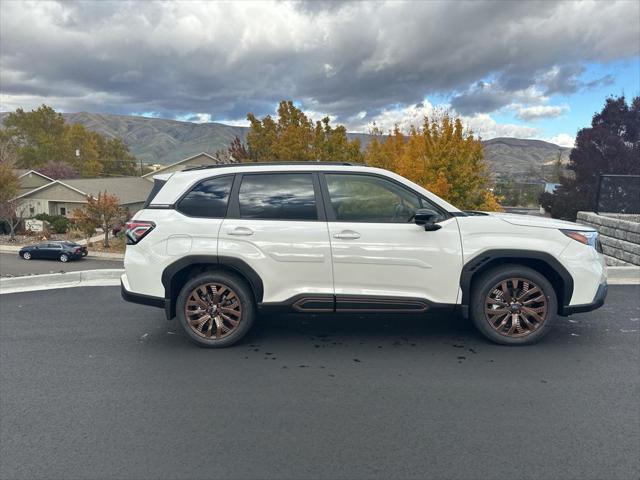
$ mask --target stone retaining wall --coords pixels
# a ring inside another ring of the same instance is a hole
[[[577,223],[591,226],[597,229],[600,235],[600,240],[607,260],[607,264],[619,266],[640,265],[640,215],[624,214],[599,214],[592,212],[578,212],[577,219]]]

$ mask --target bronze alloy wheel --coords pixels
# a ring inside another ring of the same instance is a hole
[[[509,337],[524,337],[532,333],[541,327],[548,318],[548,308],[547,299],[541,288],[530,280],[522,278],[507,278],[494,286],[489,292],[485,300],[485,317],[491,327],[501,335]]]
[[[190,328],[198,335],[207,339],[215,340],[227,337],[236,329],[242,319],[242,306],[236,293],[227,285],[216,283],[206,283],[194,288],[187,299],[185,310],[185,317]]]

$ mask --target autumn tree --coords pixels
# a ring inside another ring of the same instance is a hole
[[[261,120],[249,113],[247,117],[250,123],[250,130],[247,136],[249,158],[253,161],[261,162],[268,161],[361,161],[362,157],[359,140],[349,141],[346,130],[343,126],[332,127],[327,117],[315,123],[290,101],[281,101],[278,107],[278,117],[275,121],[269,114]]]
[[[66,162],[50,161],[43,166],[38,169],[38,172],[51,178],[55,180],[60,179],[71,179],[80,177],[77,170]]]
[[[245,162],[249,160],[249,153],[244,143],[236,136],[230,145],[227,151],[229,158],[235,163],[240,163]]]
[[[429,117],[425,117],[421,127],[413,127],[405,134],[397,127],[386,136],[381,135],[379,130],[373,130],[374,137],[365,150],[365,161],[369,165],[391,170],[415,182],[462,209],[491,210],[498,210],[500,207],[496,198],[490,190],[490,178],[488,169],[484,160],[482,143],[472,132],[464,128],[460,119],[456,118],[445,112],[441,112]]]
[[[591,127],[581,129],[578,133],[574,147],[571,152],[568,168],[571,174],[562,177],[560,186],[552,193],[543,193],[540,197],[541,204],[555,218],[575,220],[578,210],[593,211],[597,209],[598,181],[601,174],[640,175],[640,97],[635,97],[629,105],[625,100],[625,96],[615,98],[608,98],[602,110],[593,116]]]
[[[88,232],[91,226],[103,228],[104,234],[104,247],[109,248],[109,232],[120,220],[122,213],[119,204],[119,200],[116,196],[108,194],[105,190],[105,192],[99,192],[97,197],[87,195],[87,205],[83,208],[73,210],[73,218],[83,231]]]
[[[15,148],[10,139],[4,132],[0,132],[0,219],[9,227],[10,235],[10,240],[14,241],[15,230],[22,220],[24,213],[24,209],[20,201],[15,199],[19,192],[20,184],[18,177],[14,174],[13,170],[15,165],[16,155]]]

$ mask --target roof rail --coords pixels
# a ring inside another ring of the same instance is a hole
[[[258,162],[236,163],[218,164],[187,167],[181,171],[188,171],[201,170],[213,168],[234,167],[269,166],[294,165],[323,165],[346,166],[365,166],[363,163],[349,162],[321,161],[283,161],[279,162]]]

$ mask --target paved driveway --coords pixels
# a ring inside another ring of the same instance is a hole
[[[510,348],[488,344],[464,322],[448,318],[328,317],[264,317],[246,342],[232,349],[208,350],[195,347],[173,325],[164,320],[162,310],[123,303],[116,287],[85,288],[5,295],[0,298],[1,478],[487,478],[498,479],[531,478],[615,479],[640,477],[640,416],[638,399],[640,384],[640,286],[612,286],[607,306],[598,311],[561,320],[543,343],[530,347]]]

